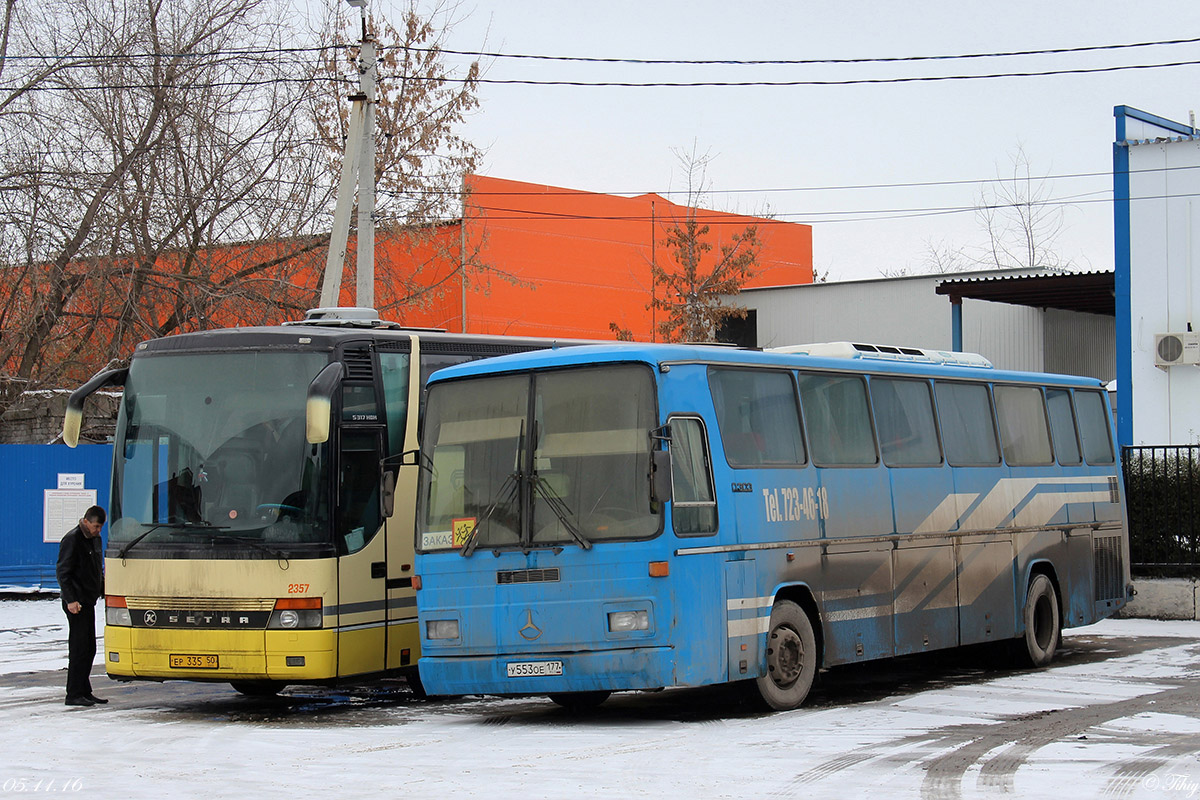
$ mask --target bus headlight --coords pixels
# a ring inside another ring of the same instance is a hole
[[[460,638],[460,630],[458,620],[428,620],[426,623],[426,638],[433,640],[454,640]]]
[[[127,607],[125,597],[121,596],[106,596],[106,625],[113,626],[129,627],[132,625],[130,613]]]
[[[322,602],[320,598],[287,598],[277,600],[273,611],[268,621],[267,627],[273,629],[313,629],[322,627]]]
[[[638,631],[645,631],[649,629],[649,619],[647,610],[633,610],[629,611],[608,612],[608,630],[612,633]]]

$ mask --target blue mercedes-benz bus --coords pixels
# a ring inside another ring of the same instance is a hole
[[[1030,665],[1047,665],[1056,653],[1062,628],[1093,623],[1123,607],[1130,589],[1122,487],[1106,396],[1096,379],[995,370],[978,355],[836,343],[763,352],[699,346],[615,345],[543,351],[451,367],[433,375],[423,432],[415,565],[424,686],[432,694],[547,695],[566,706],[594,705],[616,691],[745,681],[771,709],[790,709],[802,704],[819,670],[830,666],[984,642],[1010,640]]]

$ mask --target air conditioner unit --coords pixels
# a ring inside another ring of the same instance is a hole
[[[1188,332],[1181,333],[1167,333],[1155,335],[1155,365],[1162,368],[1179,365],[1195,365],[1200,364],[1200,333]]]

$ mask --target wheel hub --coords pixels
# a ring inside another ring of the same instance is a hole
[[[778,628],[772,632],[767,661],[768,671],[774,683],[782,687],[790,686],[799,678],[803,670],[803,650],[801,638],[795,631],[789,628]]]

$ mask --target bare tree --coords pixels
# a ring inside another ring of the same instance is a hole
[[[10,93],[0,97],[0,291],[0,412],[17,400],[23,390],[74,382],[128,351],[138,339],[219,325],[278,321],[314,304],[327,240],[341,135],[323,136],[322,121],[349,84],[331,71],[327,55],[346,52],[334,41],[324,50],[300,44],[283,0],[131,0],[130,4],[91,0],[48,0],[27,8],[21,0],[6,0],[5,39],[0,39],[0,66]],[[390,143],[408,135],[407,146],[383,146],[381,183],[398,201],[381,209],[400,218],[401,185],[424,205],[406,219],[433,220],[442,212],[430,198],[458,201],[462,168],[475,162],[443,158],[470,148],[453,132],[473,99],[473,83],[458,85],[456,99],[420,88],[426,79],[450,83],[434,49],[417,67],[396,67],[403,90],[388,95],[381,117],[392,121]],[[411,45],[436,39],[437,33],[414,15],[405,19]],[[444,171],[446,184],[421,187]],[[390,177],[407,169],[405,182]]]
[[[987,241],[980,247],[957,247],[944,240],[928,240],[920,274],[942,274],[978,269],[1070,268],[1073,261],[1062,257],[1055,247],[1065,225],[1068,206],[1052,199],[1047,177],[1036,175],[1023,148],[1019,146],[1012,158],[1010,173],[997,173],[997,180],[982,184],[976,199],[975,215]],[[883,276],[894,277],[918,273],[908,268],[881,270]]]
[[[988,236],[989,243],[986,253],[979,260],[982,265],[998,269],[1046,267],[1062,268],[1070,265],[1056,251],[1055,244],[1065,225],[1066,206],[1051,202],[1046,176],[1036,176],[1022,146],[1014,153],[1011,174],[997,176],[997,180],[983,187],[978,198],[977,217]]]
[[[6,145],[0,195],[4,263],[11,279],[0,285],[0,298],[6,310],[0,349],[9,403],[20,390],[77,379],[128,349],[136,339],[200,327],[229,299],[255,296],[249,277],[270,272],[269,283],[278,283],[278,255],[287,245],[272,244],[268,257],[241,248],[235,265],[227,253],[228,243],[315,234],[326,209],[328,191],[303,180],[316,154],[301,112],[311,100],[306,74],[295,81],[296,63],[278,55],[288,35],[273,0],[185,0],[123,4],[50,0],[13,18],[13,43],[30,67],[27,89],[9,103],[0,125]],[[60,65],[35,76],[37,63]]]
[[[661,243],[667,248],[669,259],[653,264],[651,270],[656,289],[650,306],[665,313],[658,323],[656,332],[665,341],[714,341],[718,327],[727,318],[745,318],[746,309],[730,304],[725,298],[738,294],[745,283],[755,272],[761,244],[756,224],[728,234],[728,240],[717,247],[715,255],[710,256],[715,247],[709,240],[710,226],[702,222],[706,213],[698,207],[707,193],[706,168],[713,158],[708,154],[698,155],[694,145],[690,153],[675,152],[687,180],[687,202],[680,216],[671,217],[666,227],[666,234]]]
[[[963,248],[953,246],[943,239],[939,240],[927,239],[925,243],[925,254],[921,267],[916,269],[908,267],[880,269],[880,274],[885,277],[901,277],[915,275],[945,274],[966,271],[979,268],[978,264],[971,258]]]

